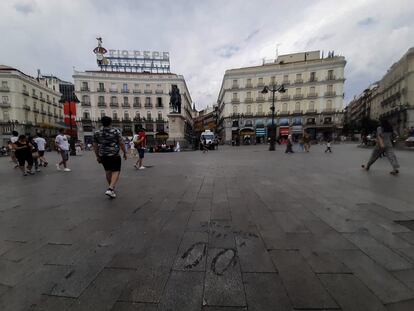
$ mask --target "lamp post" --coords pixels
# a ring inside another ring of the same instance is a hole
[[[276,84],[274,84],[269,87],[268,86],[264,86],[263,90],[260,92],[263,94],[267,94],[269,91],[272,92],[272,105],[271,110],[272,114],[271,133],[271,138],[269,147],[269,151],[275,151],[275,147],[276,135],[274,120],[275,114],[275,93],[277,92],[281,93],[285,93],[286,91],[283,84],[279,86],[276,86]]]

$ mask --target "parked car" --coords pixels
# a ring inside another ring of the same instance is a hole
[[[408,147],[414,147],[414,136],[411,136],[405,140],[405,145]]]

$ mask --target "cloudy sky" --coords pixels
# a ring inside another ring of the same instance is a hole
[[[280,54],[312,50],[333,50],[347,59],[345,105],[356,94],[381,77],[393,62],[397,61],[414,43],[414,0],[354,0],[350,1],[322,0],[318,1],[300,0],[281,1],[273,0],[198,0],[72,0],[68,1],[54,0],[0,0],[0,26],[2,37],[0,52],[0,64],[11,65],[33,76],[39,67],[44,74],[53,74],[70,81],[74,66],[78,70],[96,69],[96,62],[92,51],[96,44],[96,35],[102,36],[105,48],[170,51],[172,72],[184,75],[197,108],[201,108],[216,102],[223,75],[226,69],[261,64],[263,58],[270,59],[275,57],[277,44]]]

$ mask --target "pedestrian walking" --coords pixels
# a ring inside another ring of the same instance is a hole
[[[18,168],[19,166],[19,164],[16,156],[15,155],[15,151],[13,147],[13,143],[14,144],[18,141],[19,135],[17,131],[12,131],[12,137],[10,138],[11,148],[11,154],[10,154],[12,162],[15,164],[14,168]]]
[[[325,153],[329,152],[332,153],[331,146],[331,141],[329,140],[327,140],[326,146]]]
[[[291,135],[288,135],[286,147],[285,153],[294,153],[293,149],[292,148],[293,144],[292,137]]]
[[[303,152],[304,150],[304,142],[303,135],[299,140],[299,146],[301,151]]]
[[[33,137],[29,136],[28,138],[28,142],[32,145],[31,153],[32,151],[33,165],[34,163],[35,172],[40,172],[39,165],[39,158],[38,147]]]
[[[304,148],[306,152],[309,152],[310,150],[310,146],[311,138],[309,134],[308,133],[304,133],[303,139],[304,143]]]
[[[13,148],[18,162],[18,165],[23,174],[23,176],[27,176],[28,174],[33,175],[32,168],[33,164],[32,151],[33,146],[30,144],[26,136],[24,135],[20,135],[19,137],[18,135],[18,140],[13,144]],[[24,165],[27,163],[27,166]]]
[[[146,136],[144,128],[140,128],[138,132],[138,134],[134,135],[133,141],[135,145],[135,147],[138,153],[138,159],[135,165],[134,166],[135,168],[141,170],[145,169],[145,167],[143,164],[144,157],[146,145]]]
[[[56,166],[57,170],[61,171],[61,169],[62,164],[64,168],[63,171],[68,172],[72,170],[67,167],[67,163],[69,159],[69,147],[70,149],[68,138],[64,133],[64,129],[59,129],[59,133],[56,137],[55,142],[57,147],[57,151],[60,153],[62,161],[56,164]]]
[[[367,172],[373,163],[379,158],[382,153],[387,157],[393,169],[390,173],[393,175],[397,175],[399,172],[399,165],[395,154],[393,148],[393,134],[394,134],[392,125],[385,119],[380,120],[380,125],[377,129],[377,138],[376,145],[367,164],[362,166]]]
[[[205,153],[209,151],[207,146],[207,142],[205,137],[203,135],[202,138],[202,143],[203,153]]]
[[[46,144],[46,140],[43,138],[41,133],[39,133],[35,135],[34,141],[37,145],[39,158],[40,166],[42,166],[46,167],[48,164],[48,163],[44,155],[45,153]]]
[[[98,163],[102,164],[106,173],[106,178],[108,185],[105,195],[111,198],[116,198],[115,188],[120,176],[121,164],[120,150],[122,150],[124,160],[127,160],[127,153],[120,130],[112,127],[112,118],[105,116],[101,118],[102,128],[94,134],[94,140],[93,147]]]

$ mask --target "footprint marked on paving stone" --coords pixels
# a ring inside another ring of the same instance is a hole
[[[237,263],[236,251],[232,249],[225,249],[221,251],[213,258],[211,265],[211,268],[214,273],[218,275],[223,275],[225,271],[227,271],[229,267],[233,266]]]
[[[200,263],[202,259],[205,255],[206,249],[206,243],[200,242],[198,242],[194,244],[182,255],[182,259],[185,259],[185,263],[186,262],[184,266],[186,269],[190,269],[196,266]]]

